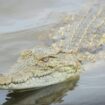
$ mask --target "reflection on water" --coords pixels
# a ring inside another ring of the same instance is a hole
[[[77,81],[79,80],[79,76],[77,75],[72,78],[69,79],[71,80],[66,81],[66,82],[51,86],[47,87],[37,90],[30,91],[26,92],[19,93],[13,92],[8,94],[7,97],[7,101],[2,105],[49,105],[53,103],[61,103],[63,100],[63,98],[69,90],[73,90],[76,85]]]

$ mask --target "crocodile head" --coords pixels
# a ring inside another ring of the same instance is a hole
[[[7,74],[2,74],[0,77],[0,88],[3,89],[17,90],[20,89],[37,88],[39,88],[50,85],[56,84],[62,82],[79,73],[79,68],[80,70],[81,65],[78,59],[77,59],[75,54],[68,53],[59,51],[57,52],[55,52],[55,50],[51,48],[45,48],[47,49],[39,48],[35,48],[33,49],[27,50],[21,53],[21,55],[16,64],[11,68],[13,70]]]

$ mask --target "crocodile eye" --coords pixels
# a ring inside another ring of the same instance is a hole
[[[41,59],[41,61],[46,62],[48,62],[49,58],[50,57],[45,57]]]

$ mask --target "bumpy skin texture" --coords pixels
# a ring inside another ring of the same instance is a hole
[[[105,12],[105,7],[102,3],[96,2],[98,3],[93,4],[91,8],[87,9],[83,14],[80,13],[75,15],[69,16],[66,17],[66,22],[63,27],[55,28],[54,30],[50,35],[50,37],[53,43],[50,47],[37,47],[22,52],[16,64],[11,68],[12,70],[13,71],[7,74],[1,74],[0,77],[0,88],[3,89],[11,89],[15,90],[19,89],[38,88],[50,85],[56,84],[62,82],[66,80],[72,76],[78,74],[83,63],[94,61],[100,58],[105,58],[104,50],[103,52],[102,49],[104,48],[105,40],[105,15],[104,10]]]
[[[80,67],[80,63],[78,59],[76,58],[75,54],[68,53],[60,51],[56,52],[51,48],[47,48],[49,49],[49,51],[43,49],[43,48],[37,48],[35,51],[35,47],[34,49],[25,51],[21,53],[21,56],[18,61],[12,68],[12,69],[16,71],[14,71],[9,74],[8,74],[5,76],[1,76],[0,79],[0,87],[6,89],[17,89],[34,88],[38,88],[54,84],[65,81],[67,79],[74,74],[76,74],[78,70],[79,72]],[[42,50],[46,51],[48,52],[43,52],[42,54],[37,52],[38,49],[41,51]],[[44,53],[44,56],[42,56],[43,54]]]

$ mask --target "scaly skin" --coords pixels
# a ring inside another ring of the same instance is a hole
[[[105,55],[104,51],[101,51],[105,43],[105,17],[104,13],[105,9],[105,6],[102,5],[98,3],[94,5],[83,14],[80,13],[71,17],[73,18],[66,23],[69,23],[61,27],[57,28],[54,29],[54,30],[50,36],[53,43],[50,47],[43,48],[39,47],[36,47],[32,49],[26,50],[28,51],[23,51],[16,64],[11,68],[12,72],[5,74],[1,74],[0,77],[0,88],[3,89],[7,89],[16,90],[20,89],[37,88],[45,87],[46,86],[56,84],[62,82],[66,80],[72,76],[78,74],[84,63],[94,61],[98,59],[103,58],[105,57]]]
[[[20,89],[33,88],[38,88],[54,84],[65,81],[65,80],[69,78],[74,74],[78,74],[78,72],[80,68],[80,63],[78,59],[76,58],[75,54],[65,53],[67,52],[62,52],[60,51],[56,52],[48,47],[49,51],[45,52],[43,57],[38,53],[36,53],[38,49],[44,51],[42,50],[46,51],[47,49],[44,50],[43,48],[37,48],[35,51],[35,48],[31,50],[29,50],[22,52],[21,56],[16,64],[12,68],[13,72],[4,76],[0,76],[0,88],[5,89],[14,89],[12,90],[18,89],[16,90]],[[38,56],[39,58],[36,57]],[[38,54],[40,55],[37,55]]]

